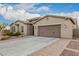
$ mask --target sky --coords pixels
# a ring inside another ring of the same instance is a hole
[[[77,3],[23,3],[25,4],[17,3],[1,3],[0,6],[0,23],[5,23],[10,24],[15,21],[18,20],[26,21],[26,20],[31,18],[43,16],[48,14],[59,15],[64,16],[68,16],[73,17],[79,19],[79,4]]]

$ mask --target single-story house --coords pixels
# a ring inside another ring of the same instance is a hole
[[[16,32],[19,31],[25,35],[28,35],[28,31],[29,33],[30,34],[31,34],[35,36],[39,36],[50,37],[65,38],[73,38],[73,29],[75,29],[77,24],[76,23],[76,19],[74,20],[73,18],[64,16],[50,15],[46,15],[46,16],[34,18],[29,20],[28,22],[18,21],[17,21],[11,25],[12,31],[12,32]],[[13,27],[16,27],[14,31]],[[21,31],[24,30],[23,32]]]
[[[11,32],[15,33],[18,32],[19,32],[24,35],[33,35],[33,25],[31,23],[24,21],[26,22],[18,20],[10,25],[11,27]]]

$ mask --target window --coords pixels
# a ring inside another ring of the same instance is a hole
[[[13,32],[15,32],[15,27],[13,27]]]
[[[15,27],[12,27],[12,32],[15,32]]]
[[[13,26],[11,29],[11,32],[13,32]]]
[[[19,24],[16,24],[18,31],[19,33]]]
[[[21,26],[21,32],[24,32],[24,28],[25,27]]]

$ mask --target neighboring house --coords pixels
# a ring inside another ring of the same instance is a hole
[[[18,32],[19,32],[24,35],[33,35],[33,25],[31,23],[18,20],[18,21],[15,22],[10,25],[11,27],[11,32],[15,33]]]
[[[26,32],[32,33],[32,36],[34,33],[34,36],[40,36],[51,37],[64,38],[73,38],[73,29],[77,28],[76,27],[76,20],[72,19],[74,18],[62,16],[50,15],[46,15],[46,16],[34,18],[29,20],[30,21],[26,23],[25,21],[25,23],[20,21],[17,21],[10,26],[13,27],[11,28],[16,27],[20,29],[14,29],[16,30],[12,29],[12,33],[13,32],[17,32],[18,31],[22,32],[22,28],[23,29],[25,29],[24,32],[23,30],[24,34],[29,34]],[[20,26],[21,28],[19,28]],[[23,26],[25,27],[22,27]]]

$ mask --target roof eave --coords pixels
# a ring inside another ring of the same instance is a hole
[[[72,19],[71,17],[60,16],[52,15],[47,15],[45,16],[44,16],[32,24],[38,23],[37,22],[46,17],[55,17],[62,18],[66,18],[70,19],[70,20],[74,25],[75,23]]]

